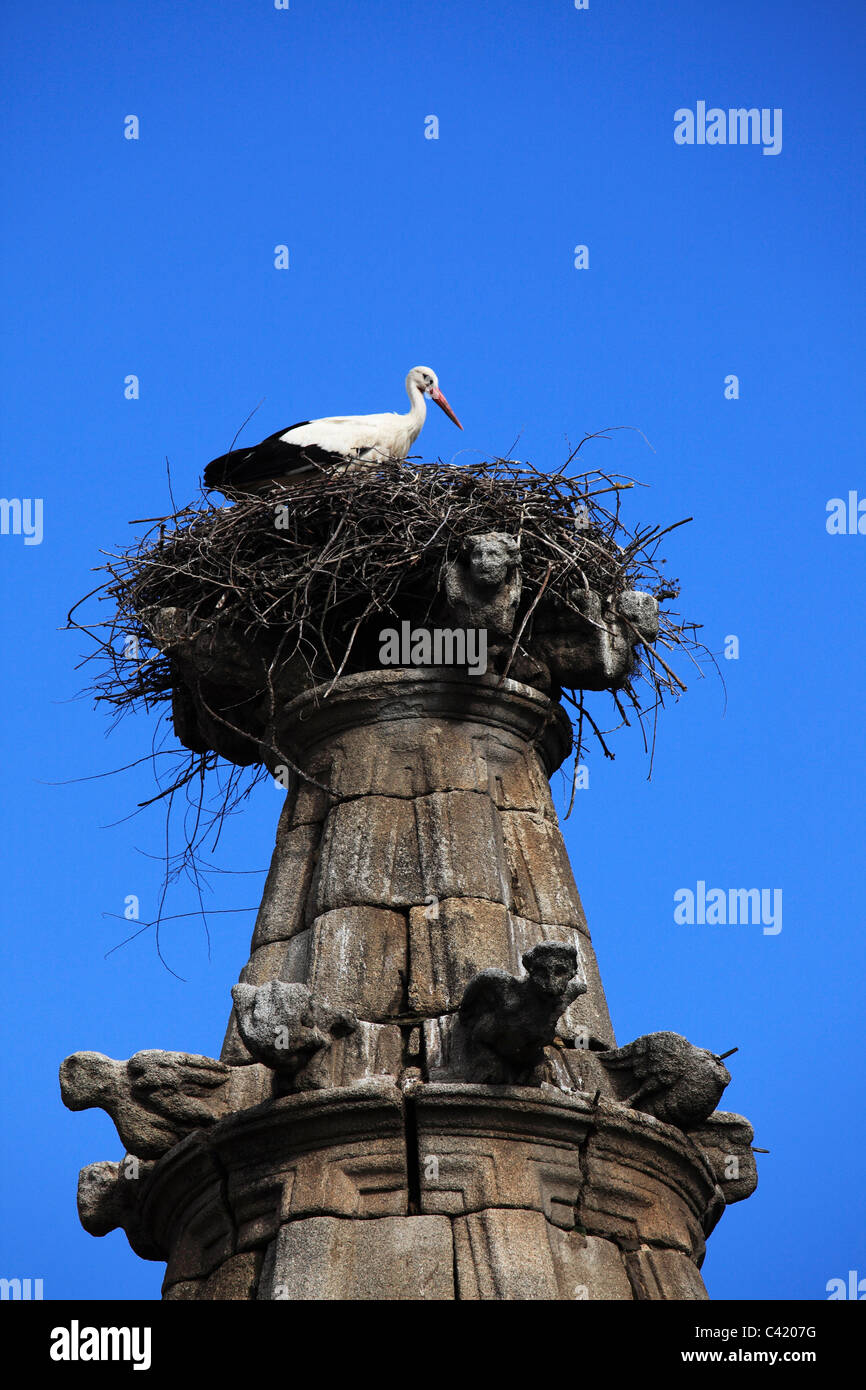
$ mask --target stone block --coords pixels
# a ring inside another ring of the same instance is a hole
[[[588,1233],[611,1239],[627,1248],[647,1244],[680,1250],[698,1261],[704,1256],[703,1216],[716,1199],[717,1189],[709,1167],[688,1139],[673,1127],[631,1109],[601,1099],[594,1112],[595,1125],[582,1156],[587,1179],[578,1208],[578,1221]]]
[[[542,1212],[552,1224],[567,1230],[573,1227],[583,1177],[580,1154],[592,1126],[592,1109],[586,1100],[562,1096],[551,1089],[440,1083],[420,1086],[412,1096],[418,1145],[422,1212],[460,1214],[492,1208],[524,1208]]]
[[[249,1109],[273,1098],[274,1092],[273,1074],[270,1069],[259,1063],[248,1065],[232,1066],[226,1088],[227,1092],[226,1113],[234,1113]]]
[[[313,774],[318,785],[291,773],[292,785],[287,794],[284,812],[287,830],[303,825],[322,825],[335,799],[324,789],[329,787],[330,781],[327,771],[325,776]]]
[[[334,1042],[330,1050],[327,1066],[328,1084],[333,1087],[346,1087],[368,1079],[385,1076],[395,1079],[399,1077],[403,1067],[403,1040],[400,1027],[359,1021],[356,1031],[350,1035]]]
[[[262,1266],[264,1250],[248,1251],[232,1256],[205,1278],[194,1280],[177,1280],[171,1283],[166,1280],[163,1285],[162,1296],[163,1301],[249,1301],[254,1300]]]
[[[479,763],[487,769],[486,785],[480,789],[486,790],[499,810],[521,810],[539,813],[553,821],[557,820],[547,776],[534,748],[528,748],[525,742],[503,732],[485,731],[472,736],[472,745]]]
[[[414,1301],[453,1300],[454,1292],[451,1224],[446,1217],[396,1216],[362,1221],[323,1217],[292,1221],[282,1227],[275,1242],[272,1258],[260,1285],[258,1297],[265,1300],[338,1301]]]
[[[499,814],[487,795],[470,792],[457,791],[420,797],[414,802],[424,891],[413,902],[420,903],[431,897],[441,900],[451,898],[481,898],[510,905],[511,890],[505,864]]]
[[[564,1232],[551,1225],[540,1212],[493,1209],[458,1218],[454,1223],[458,1290],[460,1300],[550,1301],[555,1300],[632,1300],[633,1293],[615,1244],[574,1232]]]
[[[490,966],[510,967],[511,936],[508,910],[504,904],[481,898],[448,898],[409,910],[409,1006],[417,1014],[440,1014],[456,1009],[471,978],[480,970]]]
[[[588,935],[587,924],[559,827],[541,814],[527,811],[506,811],[501,814],[507,864],[513,888],[513,909],[515,914],[535,922],[561,925],[575,928]]]
[[[310,947],[313,940],[309,929],[285,941],[276,941],[253,950],[247,963],[240,972],[239,981],[243,983],[259,986],[278,979],[287,983],[308,983]]]
[[[254,1301],[263,1258],[263,1250],[251,1250],[234,1255],[210,1275],[205,1282],[205,1290],[199,1297],[211,1301]]]
[[[489,1208],[523,1208],[542,1212],[553,1224],[567,1230],[573,1228],[581,1183],[579,1140],[587,1131],[576,1132],[572,1146],[534,1142],[530,1139],[498,1135],[450,1134],[428,1126],[429,1114],[421,1107],[418,1112],[419,1163],[421,1178],[421,1211],[426,1214],[462,1214]]]
[[[614,1099],[609,1075],[598,1059],[600,1054],[587,1048],[555,1045],[545,1050],[552,1069],[554,1084],[566,1093],[576,1091],[593,1097],[598,1092],[607,1099]]]
[[[159,1244],[170,1253],[166,1273],[166,1283],[205,1278],[236,1252],[234,1223],[223,1199],[223,1176],[216,1166],[203,1138],[193,1134],[172,1152],[171,1177],[167,1180],[162,1164],[154,1174],[144,1204],[144,1219],[150,1229],[154,1230]],[[182,1175],[185,1168],[193,1174],[193,1188],[189,1191]],[[178,1190],[184,1191],[182,1204],[176,1206],[173,1199]]]
[[[402,913],[364,906],[335,909],[317,917],[311,930],[312,939],[309,972],[309,984],[312,992],[336,1008],[348,1010],[367,1021],[386,1021],[404,1013],[407,966],[407,920]]]
[[[307,906],[307,921],[330,910],[354,905],[393,908],[423,902],[426,890],[422,883],[413,801],[396,798],[374,796],[340,803],[331,810],[326,823],[313,887]]]
[[[237,1249],[257,1248],[273,1238],[281,1222],[292,1217],[323,1215],[368,1218],[407,1211],[408,1193],[402,1095],[393,1083],[379,1078],[339,1090],[304,1092],[281,1098],[272,1105],[221,1126],[213,1134],[216,1155],[225,1178],[223,1192],[237,1230]]]
[[[274,942],[288,939],[304,929],[306,902],[314,870],[321,829],[318,824],[305,824],[284,831],[282,823],[265,885],[252,939],[252,950]]]
[[[191,1280],[177,1281],[170,1284],[164,1281],[162,1288],[162,1301],[197,1301],[205,1298],[206,1280]]]
[[[639,1300],[686,1300],[705,1301],[709,1297],[699,1271],[694,1263],[683,1253],[671,1250],[652,1249],[644,1247],[625,1256],[626,1264],[634,1291],[634,1297]]]
[[[308,764],[311,775],[329,787],[337,801],[370,796],[410,798],[424,789],[420,750],[426,732],[424,720],[383,720],[375,724],[364,724],[344,729],[313,754]]]

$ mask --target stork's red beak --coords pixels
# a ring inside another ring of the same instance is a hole
[[[458,419],[441,391],[437,388],[433,388],[430,392],[431,399],[442,409],[458,428],[463,429],[462,425]]]

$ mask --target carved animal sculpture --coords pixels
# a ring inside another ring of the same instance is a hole
[[[357,1020],[349,1013],[334,1009],[314,997],[305,985],[272,981],[259,987],[238,983],[232,989],[239,1029],[242,1039],[254,1057],[279,1073],[288,1088],[297,1090],[318,1089],[328,1084],[325,1068],[328,1050],[335,1039],[346,1037],[357,1030]]]
[[[624,1104],[685,1130],[703,1123],[715,1109],[731,1077],[721,1058],[708,1050],[694,1046],[682,1035],[665,1031],[644,1035],[624,1047],[598,1052],[597,1059],[612,1073]]]
[[[73,1111],[100,1107],[110,1115],[128,1152],[142,1158],[158,1158],[193,1130],[213,1124],[227,1111],[226,1086],[231,1069],[217,1060],[199,1055],[145,1049],[123,1062],[95,1052],[81,1051],[65,1059],[59,1071],[63,1103]]]
[[[545,1047],[553,1042],[557,1021],[572,1001],[588,989],[585,982],[577,978],[577,953],[574,947],[560,942],[540,943],[521,957],[528,974],[520,979],[494,967],[480,972],[469,982],[461,1002],[456,1025],[456,1052],[464,1058],[462,1064],[467,1081],[497,1084],[538,1085],[546,1078]]]
[[[522,587],[519,565],[520,555],[519,540],[505,533],[488,532],[472,535],[465,540],[462,554],[444,567],[443,578],[446,597],[450,611],[462,626],[488,629],[507,636],[512,630]]]

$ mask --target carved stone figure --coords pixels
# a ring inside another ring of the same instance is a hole
[[[683,1036],[673,1032],[663,1031],[642,1036],[626,1046],[598,1052],[598,1060],[611,1072],[621,1101],[631,1107],[685,1130],[698,1126],[714,1111],[732,1077],[719,1056],[705,1049],[694,1046]]]
[[[80,1051],[65,1059],[60,1069],[61,1096],[66,1107],[74,1111],[100,1107],[110,1115],[128,1152],[143,1158],[159,1158],[190,1132],[216,1122],[229,1108],[225,1088],[232,1068],[214,1059],[192,1054],[145,1050],[122,1062],[96,1052]]]
[[[748,1198],[756,1189],[758,1178],[753,1146],[754,1129],[746,1118],[732,1112],[716,1111],[701,1125],[689,1128],[689,1137],[703,1152],[728,1205]]]
[[[547,1078],[544,1048],[553,1042],[557,1022],[570,1003],[587,990],[587,984],[576,976],[577,954],[574,947],[560,942],[542,942],[521,957],[528,976],[520,979],[493,967],[476,974],[466,988],[455,1025],[454,1053],[466,1081],[499,1084],[538,1085]]]
[[[347,1037],[358,1029],[357,1019],[350,1013],[334,1009],[314,996],[306,985],[275,980],[258,987],[242,983],[234,986],[232,990],[241,1037],[253,1056],[278,1073],[286,1090],[306,1090],[319,1089],[329,1084],[325,1069],[328,1051],[334,1040]]]
[[[134,1251],[144,1259],[159,1259],[164,1257],[150,1239],[141,1219],[141,1195],[154,1165],[128,1156],[121,1162],[103,1161],[88,1165],[79,1172],[77,1205],[82,1226],[90,1235],[101,1237],[118,1228],[124,1229]]]
[[[519,566],[520,554],[519,541],[514,537],[500,532],[485,532],[468,537],[458,558],[445,565],[443,575],[446,598],[451,612],[460,626],[485,629],[504,636],[511,633],[521,593],[522,583]]]

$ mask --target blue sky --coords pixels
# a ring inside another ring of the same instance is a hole
[[[663,550],[711,649],[739,637],[739,659],[721,660],[728,698],[715,677],[696,682],[662,717],[652,782],[636,730],[617,735],[615,764],[595,758],[565,831],[620,1041],[671,1028],[716,1051],[739,1046],[723,1105],[751,1118],[763,1156],[756,1196],[727,1212],[711,1240],[703,1274],[713,1298],[821,1300],[829,1279],[865,1269],[861,1091],[864,772],[862,596],[866,535],[828,535],[827,501],[866,489],[863,461],[863,162],[863,6],[736,0],[725,6],[562,0],[440,0],[435,6],[343,0],[156,2],[39,7],[11,0],[5,5],[2,495],[44,500],[42,543],[0,535],[5,716],[3,1110],[1,1275],[44,1278],[46,1298],[158,1297],[162,1266],[138,1261],[119,1232],[96,1242],[78,1227],[74,1194],[79,1166],[122,1154],[112,1123],[99,1111],[70,1115],[59,1102],[57,1064],[77,1048],[126,1057],[145,1046],[217,1054],[237,973],[246,958],[253,913],[212,915],[210,950],[200,919],[167,922],[162,949],[182,983],[159,964],[151,932],[106,957],[125,934],[124,898],[137,894],[145,921],[157,908],[164,825],[160,808],[124,820],[154,789],[148,764],[118,777],[76,782],[145,755],[154,731],[144,718],[108,734],[108,717],[81,698],[83,639],[62,631],[68,607],[92,585],[101,552],[132,540],[130,520],[167,512],[166,455],[179,504],[196,496],[200,473],[264,397],[245,441],[316,415],[406,408],[402,378],[416,362],[432,365],[466,432],[434,411],[417,446],[426,459],[473,460],[505,452],[555,470],[583,433],[613,424],[639,427],[586,447],[585,462],[641,479],[625,506],[632,523],[695,518]],[[675,144],[674,112],[698,105],[782,109],[783,149]],[[784,927],[677,925],[672,895],[697,885],[782,889]],[[269,858],[280,795],[266,784],[226,829],[213,861],[221,869],[264,870]],[[222,910],[255,906],[262,878],[214,876],[209,903]],[[191,911],[191,894],[179,884],[166,911]],[[127,115],[139,116],[139,139],[123,138]],[[289,247],[289,269],[274,268],[274,247]],[[589,268],[574,269],[576,245],[589,247]],[[139,399],[124,398],[127,376],[139,377]],[[729,375],[739,377],[739,399],[724,398]]]

